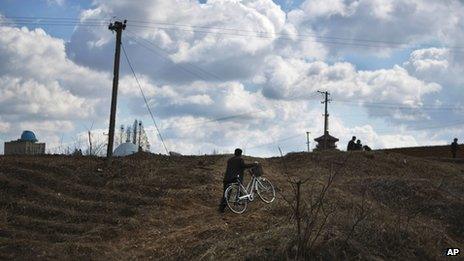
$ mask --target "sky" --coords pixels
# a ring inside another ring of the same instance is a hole
[[[34,0],[17,1],[3,0],[0,6],[0,142],[18,139],[23,130],[33,130],[40,142],[46,142],[48,152],[56,152],[66,147],[88,149],[88,130],[94,143],[104,144],[107,138],[115,44],[115,34],[108,29],[108,23],[127,19],[127,26],[122,35],[122,45],[127,56],[122,53],[116,126],[131,124],[136,119],[143,120],[153,153],[166,153],[147,107],[151,109],[167,149],[185,154],[229,153],[239,146],[249,155],[264,156],[278,155],[279,147],[285,152],[306,150],[306,132],[310,132],[311,148],[315,146],[313,139],[323,134],[323,97],[317,91],[330,92],[329,115],[329,133],[340,139],[337,146],[344,151],[348,140],[354,135],[373,149],[411,146],[449,144],[455,137],[463,141],[464,113],[464,34],[463,1],[451,0],[164,0],[131,1],[127,0]],[[137,81],[130,68],[128,60],[134,69]],[[146,95],[146,104],[140,90]]]

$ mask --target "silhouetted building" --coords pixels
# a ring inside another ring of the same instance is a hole
[[[45,154],[45,143],[37,143],[37,139],[34,133],[27,130],[22,132],[21,138],[15,141],[5,142],[4,147],[4,155],[36,155]]]
[[[339,140],[339,139],[330,135],[328,131],[325,133],[326,134],[314,139],[317,143],[315,151],[316,150],[333,149],[337,149],[336,141],[337,143]]]

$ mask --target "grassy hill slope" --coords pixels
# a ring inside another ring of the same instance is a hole
[[[409,156],[429,158],[452,158],[452,155],[450,145],[444,145],[440,146],[428,146],[408,147],[388,149],[382,151],[393,153],[399,153],[404,154]],[[457,151],[457,159],[464,160],[464,148],[461,144],[461,148]]]
[[[283,196],[293,204],[293,189],[287,181],[289,176],[295,179],[309,179],[302,187],[302,206],[306,206],[305,220],[314,220],[317,225],[311,232],[310,242],[304,247],[306,258],[323,259],[438,259],[446,247],[464,247],[464,166],[460,164],[443,163],[383,152],[326,153],[292,154],[283,158],[288,171],[285,176],[281,158],[258,159],[245,158],[262,162],[266,175],[279,190],[277,200],[269,205],[259,201],[252,202],[245,214],[239,215],[228,212],[222,215],[217,213],[217,206],[222,190],[222,176],[228,156],[220,155],[216,156],[168,157],[143,154],[114,160],[112,166],[107,168],[103,159],[87,157],[50,156],[36,157],[0,156],[0,259],[14,258],[23,259],[216,259],[293,259],[296,253],[295,220],[292,209]],[[320,214],[309,214],[309,206],[320,193],[330,174],[336,173],[333,183],[329,188]]]

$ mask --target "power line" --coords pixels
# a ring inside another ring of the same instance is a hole
[[[10,19],[17,20],[15,19],[24,20],[57,20],[76,21],[83,21],[79,18],[61,17],[54,17],[36,16],[9,16],[4,18]],[[106,21],[109,19],[111,19],[111,17],[107,17],[109,18],[87,18],[84,20],[101,21]]]
[[[153,26],[133,25],[133,27],[145,28],[158,29],[172,31],[185,31],[198,33],[203,34],[208,34],[226,36],[234,36],[247,37],[268,39],[277,40],[284,40],[302,42],[324,43],[324,44],[340,46],[347,46],[365,48],[390,48],[394,49],[405,48],[413,44],[412,43],[397,45],[395,46],[387,42],[383,42],[383,45],[377,45],[382,44],[382,41],[375,41],[373,40],[371,41],[379,44],[375,45],[368,42],[362,42],[362,40],[354,38],[345,38],[349,41],[327,40],[324,39],[330,37],[315,36],[311,37],[314,39],[308,38],[293,38],[289,36],[285,36],[283,35],[278,38],[269,35],[259,34],[242,34],[230,32],[217,32],[204,30],[192,29],[178,28],[174,27],[158,26]],[[441,48],[447,48],[451,52],[457,52],[459,53],[464,52],[464,47],[454,47],[441,45]],[[428,48],[432,46],[426,45],[414,45],[415,48]]]
[[[305,37],[322,39],[339,40],[360,42],[377,43],[392,45],[410,45],[411,43],[404,42],[390,41],[372,39],[356,38],[337,37],[329,36],[323,36],[313,33],[308,33],[302,34],[298,33],[294,34],[288,34],[272,32],[268,32],[252,30],[247,30],[240,28],[231,28],[208,26],[172,23],[152,20],[132,19],[126,19],[133,24],[138,27],[143,27],[142,25],[157,25],[165,26],[194,28],[224,31],[240,32],[253,33],[259,35],[268,35],[290,37]],[[84,20],[76,18],[58,17],[37,17],[15,16],[5,17],[12,20],[27,21],[38,21],[36,20],[45,21],[56,21],[79,22],[93,21],[94,22],[106,22],[109,18],[87,18]],[[464,47],[452,47],[448,46],[447,48],[454,48],[463,49]],[[136,25],[138,24],[143,24],[141,25]]]
[[[393,45],[407,45],[408,43],[375,40],[337,37],[322,36],[315,34],[287,34],[250,30],[246,30],[238,28],[230,28],[205,26],[171,23],[148,20],[129,19],[132,25],[136,27],[158,28],[163,29],[173,29],[169,27],[159,27],[162,26],[170,26],[176,28],[189,28],[193,31],[208,33],[215,33],[217,32],[205,31],[200,31],[195,28],[212,30],[238,32],[252,33],[255,35],[238,35],[241,36],[262,36],[260,37],[269,36],[294,37],[306,37],[322,39],[353,41],[358,42],[379,43]],[[83,20],[75,18],[53,17],[31,17],[17,16],[15,17],[7,17],[14,21],[26,23],[39,23],[43,21],[48,22],[66,22],[83,23],[88,21],[97,22],[99,21],[104,22],[108,20],[102,19],[95,19],[87,18]],[[156,26],[147,26],[149,25],[158,25]]]
[[[136,81],[145,103],[150,115],[152,119],[159,136],[165,150],[168,155],[169,155],[169,151],[166,146],[164,140],[156,122],[156,121],[149,105],[146,97],[144,93],[140,83],[126,52],[124,45],[121,42],[122,49],[127,62],[129,66]]]
[[[25,25],[45,26],[75,26],[94,27],[106,27],[106,25],[105,24],[87,23],[64,23],[66,22],[60,23],[30,23],[32,22],[22,23],[4,22],[0,21],[0,25],[5,26]]]
[[[324,36],[316,34],[288,34],[239,29],[192,25],[169,23],[132,19],[133,27],[158,29],[167,30],[171,30],[192,31],[198,33],[225,35],[248,37],[268,38],[275,39],[277,35],[279,39],[297,41],[305,41],[318,42],[336,45],[344,45],[360,47],[377,48],[402,48],[413,44],[410,43],[358,38],[351,38],[331,36]],[[105,25],[99,23],[108,20],[102,19],[94,19],[88,18],[84,20],[73,18],[34,17],[5,17],[22,24],[49,25],[69,25],[96,26]],[[458,46],[451,46],[441,45],[441,48],[446,48],[454,51],[461,52],[464,47]],[[12,22],[4,21],[0,21],[0,24],[8,23],[12,25]],[[425,47],[424,45],[414,45],[418,48]],[[240,34],[236,32],[244,32],[253,34]],[[311,40],[313,39],[319,39],[319,41]],[[426,47],[431,47],[428,44]]]
[[[356,47],[377,48],[385,48],[390,46],[380,45],[375,45],[360,43],[349,42],[333,41],[324,40],[322,39],[317,41],[315,40],[304,38],[295,39],[290,37],[284,37],[284,36],[277,38],[273,36],[266,35],[252,34],[242,34],[230,32],[216,32],[204,30],[192,29],[178,28],[174,27],[158,26],[151,26],[133,25],[133,27],[159,29],[171,31],[182,31],[193,32],[202,34],[206,34],[226,36],[234,36],[245,37],[258,38],[269,39],[273,40],[276,39],[280,40],[297,41],[319,43],[323,43],[331,45],[343,45]]]
[[[339,40],[361,41],[366,42],[378,43],[400,45],[406,45],[407,43],[387,41],[382,41],[367,39],[356,39],[350,38],[334,37],[322,36],[314,34],[288,34],[269,32],[250,30],[246,30],[238,28],[229,28],[219,27],[203,26],[183,24],[179,24],[171,23],[142,20],[131,20],[132,23],[149,24],[169,26],[177,27],[198,28],[202,29],[219,30],[237,32],[241,32],[252,33],[260,35],[278,36],[293,37],[305,37],[326,39]]]
[[[273,36],[294,37],[304,37],[321,39],[336,40],[341,40],[355,42],[373,43],[377,43],[389,45],[399,45],[397,46],[411,45],[411,43],[404,42],[390,41],[372,39],[356,38],[337,37],[329,36],[323,36],[313,33],[308,33],[302,34],[298,33],[294,34],[288,34],[272,32],[268,32],[251,30],[246,30],[238,28],[229,28],[208,26],[194,25],[182,24],[162,22],[150,20],[134,20],[130,19],[131,23],[138,24],[148,24],[168,26],[179,27],[195,28],[215,30],[219,30],[237,32],[242,32],[253,33],[259,35]],[[449,46],[443,46],[452,49],[464,49],[464,47],[457,46],[453,47]],[[134,26],[142,27],[138,25]]]
[[[134,27],[144,27],[149,28],[170,30],[179,27],[182,28],[177,30],[187,30],[201,33],[205,33],[222,34],[219,32],[201,31],[194,28],[215,30],[220,31],[245,32],[250,33],[254,33],[254,35],[242,35],[231,33],[222,33],[227,34],[241,36],[248,36],[257,37],[268,38],[272,36],[278,36],[286,38],[290,40],[299,40],[290,37],[300,37],[299,41],[300,40],[305,40],[304,38],[326,39],[329,40],[342,40],[346,42],[328,42],[326,43],[338,44],[348,44],[356,42],[363,43],[375,43],[387,45],[387,46],[370,46],[373,47],[379,47],[383,48],[388,47],[388,45],[393,45],[402,46],[411,45],[411,43],[379,40],[372,39],[354,38],[335,37],[327,36],[323,36],[309,33],[305,34],[287,34],[279,33],[248,30],[233,28],[212,27],[208,26],[202,26],[170,23],[141,20],[131,20],[132,23],[135,23]],[[456,46],[455,47],[449,46],[441,46],[450,49],[464,49],[464,47]],[[149,26],[137,25],[137,23],[141,24],[145,24],[162,25],[160,26]],[[186,27],[191,29],[181,29]],[[172,26],[170,27],[161,27],[163,26]],[[421,45],[415,45],[419,47]],[[350,41],[349,43],[345,41]],[[366,47],[365,45],[360,45]]]
[[[300,39],[296,39],[285,37],[274,38],[274,37],[254,35],[248,35],[228,33],[213,32],[209,31],[191,30],[179,29],[175,28],[157,27],[148,27],[148,28],[168,30],[175,30],[192,31],[198,33],[209,34],[234,36],[247,37],[262,38],[283,40],[296,41],[301,41],[317,43],[321,43],[329,45],[342,46],[348,46],[360,48],[372,48],[376,49],[381,48],[389,48],[393,49],[406,48],[406,46],[399,46],[395,47],[391,46],[383,46],[377,45],[363,44],[352,42],[337,42],[321,40]],[[53,23],[31,22],[20,22],[16,23],[12,22],[0,22],[0,25],[9,26],[22,25],[45,26],[69,26],[98,27],[102,27],[107,25],[96,23]],[[464,52],[464,50],[460,50],[464,47],[453,47],[441,45],[440,48],[447,48],[449,52],[456,53],[460,53]],[[415,45],[414,48],[429,48],[434,46],[424,45]],[[147,27],[143,26],[131,25],[134,27]]]

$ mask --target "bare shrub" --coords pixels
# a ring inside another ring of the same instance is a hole
[[[291,194],[289,195],[279,191],[280,195],[291,209],[291,219],[294,223],[296,231],[295,244],[296,249],[294,255],[296,260],[309,258],[314,255],[319,239],[327,232],[330,219],[335,216],[340,217],[337,213],[337,207],[330,203],[328,197],[329,191],[333,184],[337,176],[344,168],[348,159],[347,157],[341,162],[335,163],[330,166],[329,172],[323,182],[314,179],[315,170],[306,170],[305,174],[309,177],[304,180],[291,176],[289,172],[281,151],[283,174],[291,188]],[[366,219],[369,214],[370,210],[366,203],[365,191],[364,191],[360,202],[356,202],[351,205],[355,212],[354,216],[351,218],[352,222],[344,238],[344,245],[346,245],[354,233],[361,222]],[[307,186],[310,182],[311,186]]]
[[[354,215],[352,219],[352,225],[351,225],[349,230],[346,235],[344,242],[344,245],[347,246],[348,242],[353,235],[356,230],[356,229],[360,224],[362,221],[366,220],[369,215],[371,212],[371,207],[367,205],[366,193],[367,193],[365,188],[362,193],[361,202],[359,203],[353,202],[352,204],[352,208],[354,211]]]

